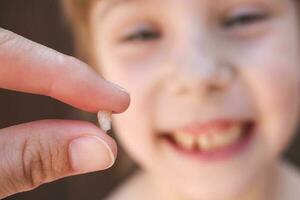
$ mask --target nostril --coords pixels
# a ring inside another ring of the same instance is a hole
[[[226,89],[227,85],[220,83],[214,82],[210,82],[212,83],[204,83],[200,85],[196,83],[184,84],[176,83],[172,84],[169,88],[172,93],[179,96],[183,96],[188,95],[194,93],[191,91],[196,91],[196,93],[200,93],[204,95],[207,94],[215,94],[220,93]]]
[[[216,84],[212,84],[208,86],[207,90],[211,93],[215,93],[220,91],[224,89],[224,86]]]
[[[173,94],[180,96],[186,96],[186,95],[198,93],[202,95],[208,95],[213,94],[224,93],[232,84],[233,80],[235,77],[234,69],[229,67],[225,66],[223,67],[215,68],[215,70],[209,71],[204,72],[199,74],[195,72],[195,73],[187,75],[188,74],[180,74],[180,76],[173,76],[172,82],[168,86],[169,91]]]

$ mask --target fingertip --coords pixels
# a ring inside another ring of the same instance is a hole
[[[115,113],[121,113],[125,111],[129,107],[130,103],[130,95],[127,91],[127,90],[116,84],[105,80],[106,84],[105,91],[106,89],[106,95],[107,100],[101,99],[107,103],[107,108],[109,107],[111,108],[107,110],[113,111],[111,112]]]
[[[117,102],[114,111],[113,109],[114,113],[121,113],[127,110],[130,104],[130,97],[129,93],[123,93],[119,100],[119,102]]]

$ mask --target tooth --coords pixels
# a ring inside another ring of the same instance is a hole
[[[227,143],[228,139],[227,134],[221,133],[215,133],[211,135],[212,139],[211,138],[214,147],[220,147]]]
[[[112,116],[111,112],[105,111],[99,111],[97,115],[98,117],[99,124],[101,129],[106,132],[110,130],[111,128],[111,114]]]
[[[231,144],[237,140],[240,137],[241,133],[241,128],[237,126],[225,132],[220,133],[220,131],[215,130],[211,130],[211,132],[206,135],[199,135],[197,138],[198,147],[203,150],[207,150],[206,151],[218,148],[223,147],[227,145]]]
[[[175,136],[174,137],[177,143],[178,144],[182,147],[188,150],[192,150],[194,146],[195,142],[195,139],[193,135],[182,133],[177,133],[173,135]]]
[[[241,133],[240,130],[242,130],[238,127],[233,127],[233,128],[229,130],[225,133],[221,134],[223,135],[223,142],[222,146],[228,145],[233,143],[239,138]]]
[[[213,146],[210,138],[206,135],[199,135],[197,138],[197,143],[199,148],[203,150],[209,150],[213,148]]]

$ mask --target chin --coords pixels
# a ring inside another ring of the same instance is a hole
[[[223,178],[208,181],[201,179],[195,179],[195,176],[191,176],[183,178],[177,178],[176,180],[172,181],[174,185],[173,186],[173,190],[178,192],[183,197],[186,199],[193,200],[205,199],[206,200],[218,200],[239,199],[240,195],[248,191],[250,187],[256,181],[250,176],[239,176],[233,175],[233,177]],[[170,183],[170,178],[169,181]]]

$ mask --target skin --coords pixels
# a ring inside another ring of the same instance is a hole
[[[212,0],[167,0],[163,1],[153,0],[140,1],[100,1],[93,7],[90,17],[95,56],[98,64],[98,69],[106,78],[123,86],[130,92],[132,105],[125,113],[114,118],[115,127],[120,141],[135,161],[141,165],[143,170],[126,183],[112,199],[140,199],[146,195],[151,199],[267,199],[271,193],[279,199],[292,199],[299,194],[292,184],[299,183],[299,176],[291,176],[292,172],[278,160],[294,135],[299,120],[300,104],[299,31],[296,4],[291,0],[230,0],[226,1]],[[163,131],[173,132],[191,122],[204,122],[217,118],[222,118],[238,120],[251,119],[255,120],[257,130],[253,139],[245,151],[229,159],[217,162],[191,159],[177,153],[159,139],[158,135]],[[244,22],[238,21],[240,15],[265,16]],[[151,33],[153,37],[139,37],[141,32]],[[229,19],[230,25],[224,25]]]
[[[103,130],[89,122],[65,120],[42,120],[0,129],[0,199],[21,192],[31,190],[43,184],[69,176],[107,169],[113,164],[117,152],[116,145],[113,139],[105,134]],[[96,112],[100,110],[111,110],[117,113],[125,111],[129,104],[129,95],[119,88],[103,79],[89,67],[75,58],[67,56],[8,31],[0,28],[0,88],[48,96],[56,99],[83,110],[91,112]]]

